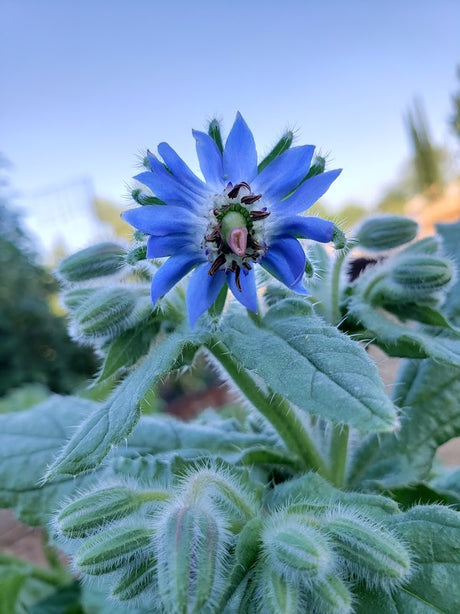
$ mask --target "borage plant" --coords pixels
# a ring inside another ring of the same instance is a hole
[[[460,433],[460,286],[454,271],[460,264],[460,224],[438,226],[439,236],[416,240],[417,224],[404,217],[369,218],[348,240],[332,222],[301,214],[329,188],[339,171],[325,171],[325,160],[310,146],[292,147],[292,133],[287,133],[259,164],[252,135],[239,114],[224,145],[218,122],[211,121],[208,134],[194,131],[203,182],[165,142],[158,147],[161,160],[149,152],[132,194],[139,206],[125,211],[124,218],[136,228],[132,247],[105,242],[64,259],[58,270],[74,337],[94,346],[103,358],[99,375],[88,389],[69,397],[54,396],[30,410],[1,416],[0,502],[29,524],[47,527],[50,543],[70,556],[71,572],[63,570],[54,558],[46,571],[3,557],[0,583],[13,611],[19,612],[34,580],[37,593],[34,614],[49,612],[58,605],[87,613],[268,614],[293,613],[455,613],[460,611],[460,563],[459,534],[460,470],[443,468],[436,460],[437,447]],[[206,356],[239,399],[219,412],[210,408],[188,423],[150,411],[154,394],[168,374],[192,368],[198,354]],[[374,345],[402,360],[392,388],[385,388],[369,351]]]

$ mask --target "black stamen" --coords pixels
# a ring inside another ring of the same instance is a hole
[[[241,203],[249,205],[250,204],[252,204],[257,201],[262,197],[262,194],[254,195],[255,194],[252,194],[244,196],[241,199]]]
[[[270,212],[266,211],[262,211],[256,210],[258,211],[254,211],[250,212],[251,219],[255,221],[261,220],[267,218],[270,214]]]
[[[208,275],[213,276],[220,268],[225,262],[226,258],[224,254],[220,253],[214,261],[211,266],[208,272]]]
[[[245,182],[241,182],[233,187],[228,193],[228,197],[231,198],[236,198],[238,195],[241,188],[244,187],[250,191],[250,186]]]

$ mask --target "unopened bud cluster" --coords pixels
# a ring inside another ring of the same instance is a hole
[[[70,330],[73,336],[81,341],[98,345],[112,339],[147,318],[152,311],[147,284],[137,282],[133,283],[132,273],[138,262],[145,258],[145,245],[140,245],[128,252],[120,244],[106,242],[82,250],[64,259],[57,270],[57,275],[63,285],[62,302],[71,319]]]
[[[134,482],[101,487],[67,504],[55,517],[54,530],[64,547],[70,542],[75,568],[79,573],[107,584],[113,598],[131,608],[158,605],[159,611],[212,614],[224,612],[277,614],[281,612],[299,614],[306,611],[343,614],[354,610],[353,584],[357,579],[370,587],[379,586],[387,590],[406,581],[411,573],[410,555],[404,543],[390,530],[378,521],[357,512],[360,500],[354,508],[290,497],[289,488],[283,490],[285,503],[281,508],[275,498],[263,500],[257,488],[249,488],[244,473],[223,465],[195,467],[183,476],[169,479],[169,485],[154,483],[140,487]],[[390,517],[396,509],[382,514]]]

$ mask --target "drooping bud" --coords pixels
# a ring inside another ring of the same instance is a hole
[[[408,577],[411,570],[411,562],[409,553],[404,545],[392,533],[367,519],[341,514],[326,523],[326,527],[332,538],[336,549],[343,558],[350,571],[371,585],[379,583],[385,586],[401,582]]]
[[[82,572],[91,575],[100,575],[112,572],[125,566],[128,561],[137,556],[142,551],[148,550],[151,545],[152,533],[146,526],[126,527],[116,526],[100,532],[87,539],[76,552],[74,559],[77,566]]]
[[[76,309],[86,301],[87,301],[92,294],[96,291],[94,288],[76,288],[61,294],[61,299],[64,307],[70,311]]]
[[[334,564],[334,555],[327,539],[322,533],[296,516],[289,516],[274,516],[262,534],[263,548],[268,564],[275,573],[284,575],[290,581],[312,581],[317,577],[322,577],[331,570]]]
[[[300,597],[299,584],[287,581],[284,577],[272,571],[268,571],[263,573],[258,587],[260,592],[263,603],[263,612],[267,612],[267,614],[297,614],[300,610]]]
[[[352,594],[344,582],[334,574],[328,574],[323,578],[318,578],[314,583],[310,590],[313,602],[317,605],[318,611],[325,612],[336,612],[342,614],[347,614],[353,611],[352,604]]]
[[[130,317],[134,311],[137,301],[137,296],[126,288],[101,288],[93,293],[86,301],[75,310],[74,315],[79,331],[83,336],[91,338],[99,338],[104,337],[129,326]]]
[[[107,242],[95,245],[79,251],[64,259],[60,264],[57,271],[59,277],[68,282],[79,282],[115,274],[119,272],[123,267],[125,263],[126,252],[121,246],[114,243]]]
[[[205,612],[208,606],[218,598],[223,587],[223,564],[227,556],[227,547],[224,530],[220,522],[218,515],[196,505],[177,505],[170,508],[157,525],[156,537],[159,593],[165,611],[191,613]]]
[[[405,257],[397,260],[391,269],[391,276],[394,282],[401,286],[406,290],[412,293],[421,294],[429,294],[437,291],[450,282],[453,276],[453,269],[451,264],[446,260],[430,256],[420,255],[414,255],[409,257]]]
[[[125,486],[120,485],[95,491],[74,501],[62,509],[56,517],[56,525],[59,531],[63,536],[71,538],[83,538],[96,531],[104,524],[127,516],[133,513],[146,501],[163,501],[169,496],[163,491],[151,491],[147,492],[135,491]]]
[[[398,247],[413,240],[417,234],[418,226],[416,222],[408,218],[400,216],[383,216],[381,217],[374,217],[363,222],[356,235],[359,245],[369,250],[376,251],[383,251]]]
[[[156,581],[156,558],[151,555],[133,562],[131,568],[125,573],[121,577],[112,590],[112,595],[120,601],[128,601],[137,598],[148,589],[151,596],[155,595]]]

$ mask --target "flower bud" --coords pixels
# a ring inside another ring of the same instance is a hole
[[[158,574],[159,594],[165,611],[195,613],[202,612],[219,597],[224,586],[222,568],[227,555],[227,550],[224,537],[225,531],[221,525],[217,514],[195,505],[180,505],[168,509],[158,524],[156,533],[158,564]]]
[[[284,575],[289,581],[304,581],[311,582],[316,577],[325,575],[333,566],[334,556],[326,537],[315,528],[293,516],[287,517],[274,516],[262,535],[263,548],[269,564],[275,573]]]
[[[347,614],[353,611],[352,604],[352,594],[344,582],[334,574],[328,574],[323,578],[318,578],[314,583],[310,590],[314,603],[318,605],[317,610],[321,612],[336,612],[342,614]]]
[[[439,290],[451,281],[453,274],[453,270],[451,264],[447,261],[443,259],[431,256],[419,255],[413,255],[413,256],[401,258],[396,261],[391,268],[391,277],[394,282],[405,289],[408,292],[419,294],[429,294]]]
[[[93,288],[76,288],[61,294],[61,299],[64,306],[67,310],[72,311],[77,308],[85,302],[96,290]]]
[[[405,546],[394,536],[388,531],[366,519],[341,515],[327,522],[326,527],[330,533],[337,551],[342,556],[351,572],[364,580],[370,585],[375,585],[377,581],[384,585],[392,583],[398,583],[406,579],[411,569],[411,563],[409,554]]]
[[[408,218],[400,216],[383,216],[369,219],[363,222],[358,231],[356,237],[360,246],[373,251],[382,251],[394,248],[400,246],[413,240],[417,234],[418,226],[416,222]]]
[[[95,245],[79,251],[63,260],[58,267],[57,273],[64,281],[71,282],[79,282],[115,274],[119,272],[124,265],[126,252],[122,247],[114,243],[107,242]]]
[[[132,514],[147,500],[152,501],[157,494],[156,501],[164,500],[167,494],[161,491],[157,492],[137,492],[124,486],[115,486],[108,488],[104,488],[82,497],[64,507],[56,517],[56,525],[63,536],[71,538],[81,538],[95,532],[103,525]]]
[[[151,546],[152,532],[143,526],[133,527],[123,527],[117,526],[102,531],[88,538],[77,551],[74,559],[77,566],[82,572],[91,575],[100,575],[112,572],[125,566],[127,562],[139,556],[141,552],[146,550]]]
[[[152,556],[148,556],[132,563],[131,568],[125,573],[121,577],[112,590],[112,595],[120,601],[128,601],[137,598],[147,589],[151,589],[152,595],[155,591],[156,583],[156,559]]]
[[[135,294],[124,288],[101,288],[95,292],[79,307],[75,311],[74,315],[79,331],[86,337],[94,337],[98,338],[113,334],[114,332],[128,327],[130,323],[130,318],[135,308],[137,300]]]
[[[290,582],[283,577],[272,571],[269,571],[262,575],[259,588],[263,602],[263,612],[270,614],[297,614],[300,610],[300,593],[298,583]]]

